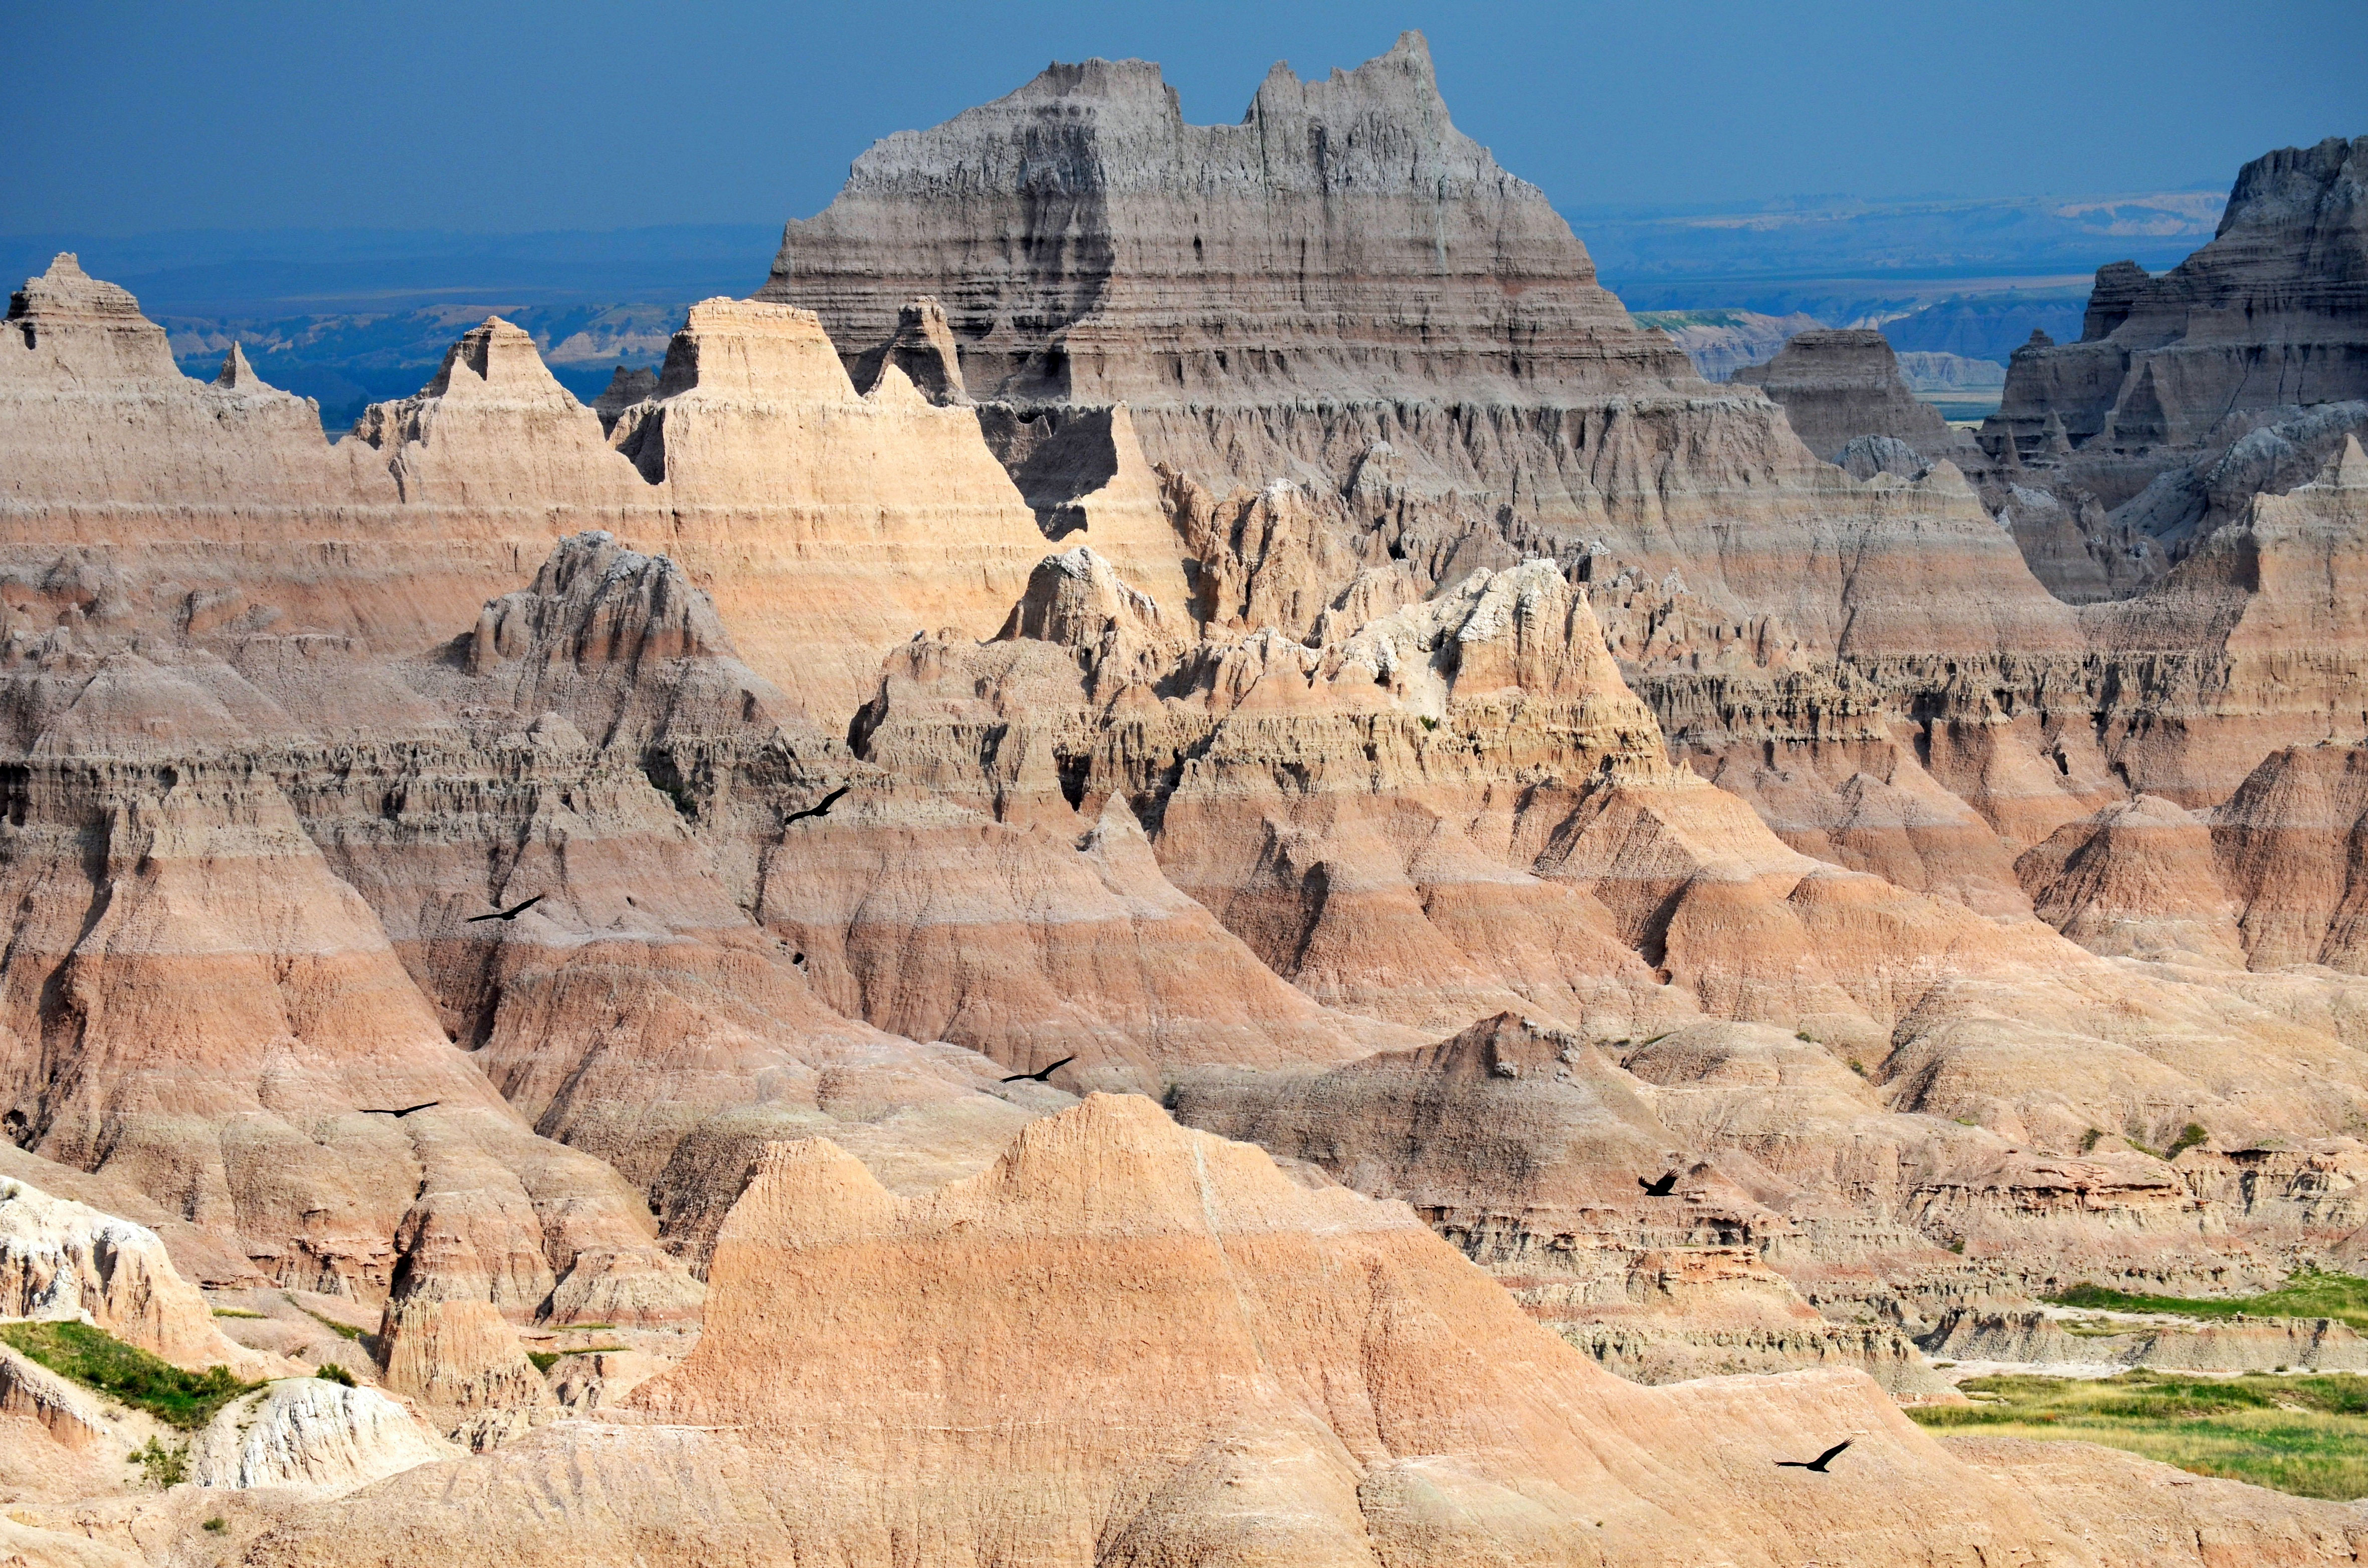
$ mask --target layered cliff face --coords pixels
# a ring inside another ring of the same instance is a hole
[[[1316,644],[1481,570],[1549,558],[1583,586],[1625,674],[1688,756],[1809,852],[2000,911],[2024,908],[2011,858],[2112,792],[2104,757],[2064,712],[2089,704],[2086,639],[1952,464],[1872,459],[1845,474],[1818,463],[1764,395],[1696,381],[1664,336],[1637,329],[1597,285],[1584,249],[1537,197],[1452,129],[1417,38],[1380,59],[1316,85],[1272,74],[1240,127],[1185,126],[1154,69],[1138,62],[1056,67],[1007,99],[874,147],[825,213],[790,225],[765,295],[813,307],[860,369],[954,350],[964,390],[1041,522],[1070,528],[1127,466],[1121,415],[1157,474],[1174,539],[1122,553],[1094,521],[1080,540],[1176,613],[1161,557],[1176,552],[1194,623]],[[946,341],[904,307],[917,293],[942,303]]]
[[[1465,570],[1544,553],[1663,574],[1681,563],[1714,593],[1728,563],[1697,534],[1727,501],[1760,515],[1769,491],[1817,483],[1768,403],[1705,385],[1664,335],[1637,327],[1596,280],[1585,249],[1542,198],[1452,126],[1418,35],[1381,58],[1316,84],[1272,73],[1238,127],[1187,126],[1156,68],[1139,61],[1055,66],[1017,93],[927,131],[898,133],[866,153],[831,209],[790,226],[763,296],[814,308],[851,364],[875,364],[906,331],[898,312],[916,294],[941,301],[968,394],[987,406],[990,434],[1042,517],[1099,483],[1106,467],[1040,462],[1070,426],[1124,407],[1148,462],[1165,473],[1202,588],[1235,573],[1286,578],[1269,592],[1300,607],[1272,622],[1296,634],[1363,568],[1404,570],[1418,593]],[[1289,560],[1241,561],[1238,520],[1279,483],[1299,490],[1298,515],[1282,523]],[[1202,619],[1234,612],[1221,595],[1195,608]]]
[[[2125,262],[2100,268],[2079,344],[2034,346],[2014,355],[2000,411],[1985,429],[1990,447],[2009,435],[2027,457],[2044,441],[2051,415],[2075,448],[2128,451],[2195,444],[2231,412],[2357,399],[2368,394],[2368,139],[2330,138],[2312,147],[2282,149],[2248,164],[2239,172],[2214,240],[2160,278]]]
[[[2141,597],[2084,611],[2091,636],[2103,650],[2113,677],[2100,704],[2100,727],[2119,773],[2135,786],[2194,807],[2225,801],[2267,754],[2287,745],[2354,741],[2368,725],[2368,684],[2362,681],[2368,631],[2360,621],[2360,570],[2368,558],[2368,460],[2350,437],[2313,482],[2283,494],[2255,495],[2240,519],[2216,531],[2160,583]]]
[[[1323,82],[1304,83],[1278,64],[1238,126],[1188,126],[1156,65],[1135,60],[1053,66],[1019,91],[930,131],[892,135],[858,160],[844,193],[819,217],[790,224],[762,297],[811,305],[851,356],[895,335],[900,307],[921,294],[942,301],[972,397],[1019,403],[1126,403],[1183,437],[1196,405],[1249,405],[1354,385],[1369,399],[1433,400],[1447,387],[1488,402],[1529,402],[1561,389],[1698,388],[1689,364],[1660,335],[1636,328],[1595,278],[1586,253],[1535,188],[1511,176],[1449,120],[1422,38],[1407,33],[1388,54]],[[1278,471],[1264,466],[1234,476],[1260,481]]]
[[[391,484],[329,448],[312,403],[263,384],[233,346],[216,381],[201,385],[180,375],[163,329],[145,320],[130,292],[84,274],[74,254],[61,254],[41,276],[28,279],[9,300],[0,370],[0,494],[12,527],[63,505],[76,509],[135,505],[173,513],[336,506],[391,494]]]
[[[2079,342],[2056,346],[2040,334],[2013,356],[2001,405],[1980,436],[2004,479],[2032,493],[2015,506],[2017,533],[2042,580],[2076,603],[2133,596],[2241,513],[2251,497],[2305,483],[2349,434],[2368,434],[2368,224],[2360,195],[2368,141],[2331,138],[2309,149],[2282,149],[2247,165],[2237,176],[2214,239],[2160,278],[2123,261],[2099,268]]]
[[[1732,379],[1736,383],[1759,386],[1784,409],[1788,423],[1815,453],[1838,462],[1853,439],[1886,436],[1930,460],[1952,454],[1963,464],[1970,442],[1957,443],[1939,413],[1915,399],[1898,371],[1896,357],[1881,333],[1867,329],[1810,330],[1796,334],[1766,363],[1737,369]]]
[[[841,722],[868,690],[882,653],[916,630],[955,627],[979,637],[993,631],[1042,548],[1042,534],[981,438],[973,410],[934,405],[894,366],[860,397],[814,314],[777,305],[714,299],[697,305],[671,344],[654,399],[621,411],[609,438],[650,485],[660,487],[673,511],[662,541],[713,588],[756,667],[829,725]]]

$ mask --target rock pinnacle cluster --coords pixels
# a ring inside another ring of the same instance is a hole
[[[2362,1514],[2078,1445],[1933,1434],[1900,1405],[1956,1397],[1937,1359],[2044,1359],[2066,1284],[2221,1294],[2367,1262],[2368,460],[2359,442],[2358,142],[2276,153],[2246,167],[2217,239],[2161,279],[2105,267],[2082,344],[2028,348],[1979,438],[1912,402],[1878,335],[1804,332],[1768,366],[1716,386],[1600,284],[1581,239],[1452,120],[1417,33],[1374,61],[1312,83],[1278,65],[1236,126],[1191,126],[1152,63],[1055,64],[1007,97],[874,145],[823,213],[792,222],[757,296],[691,305],[662,364],[580,403],[511,321],[470,326],[416,395],[372,405],[336,440],[233,347],[211,381],[186,378],[133,297],[63,256],[10,299],[0,358],[0,1550],[26,1564],[912,1563],[2299,1564],[2358,1560]],[[2159,1365],[2368,1367],[2358,1336],[2246,1328],[2123,1347]],[[39,1346],[86,1333],[198,1376],[188,1407],[104,1392]]]

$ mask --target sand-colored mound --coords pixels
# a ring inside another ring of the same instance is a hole
[[[2062,1496],[2109,1482],[2077,1461],[2055,1460],[2040,1506],[1949,1454],[1855,1372],[1717,1380],[1662,1392],[1620,1383],[1546,1332],[1397,1206],[1295,1187],[1259,1152],[1177,1129],[1147,1100],[1099,1096],[1029,1129],[992,1170],[926,1199],[897,1199],[826,1142],[774,1149],[719,1239],[710,1324],[693,1358],[628,1401],[661,1426],[548,1427],[492,1455],[411,1471],[336,1507],[302,1508],[256,1544],[250,1562],[350,1562],[356,1540],[383,1564],[550,1556],[604,1564],[665,1552],[711,1562],[1027,1561],[1042,1563],[1589,1562],[2134,1563],[2211,1560],[2162,1540],[2191,1520],[2223,1522],[2235,1551],[2266,1540],[2299,1543],[2292,1562],[2339,1560],[2362,1528],[2350,1510],[2247,1491],[2220,1507],[2149,1495],[2115,1469],[2116,1512],[2086,1518]],[[1825,1477],[1777,1469],[1844,1436],[1853,1446]]]

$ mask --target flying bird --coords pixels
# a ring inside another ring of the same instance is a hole
[[[851,786],[843,785],[829,792],[818,804],[803,811],[791,813],[783,820],[784,825],[810,817],[818,817],[825,815],[836,802],[849,792]]]
[[[384,1114],[399,1119],[417,1111],[438,1106],[441,1101],[427,1101],[400,1108],[367,1108],[359,1109],[359,1114]]]
[[[1677,1179],[1677,1173],[1673,1171],[1666,1174],[1656,1180],[1648,1182],[1643,1178],[1637,1178],[1639,1187],[1643,1188],[1646,1196],[1657,1198],[1669,1196]]]
[[[1039,1072],[1019,1074],[1008,1076],[1000,1081],[1006,1084],[1021,1081],[1032,1081],[1049,1084],[1049,1075],[1068,1062],[1077,1059],[1073,1055],[1059,1060]]]
[[[479,923],[491,920],[510,921],[542,900],[546,895],[537,895],[507,909],[468,918],[465,923]]]
[[[1830,1461],[1851,1445],[1851,1440],[1846,1439],[1827,1449],[1812,1461],[1775,1461],[1779,1468],[1801,1468],[1805,1471],[1827,1473]]]

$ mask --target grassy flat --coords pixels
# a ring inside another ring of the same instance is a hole
[[[2206,1378],[2139,1369],[2104,1380],[2072,1380],[2015,1375],[1965,1379],[1959,1386],[1975,1404],[1910,1407],[1906,1413],[1924,1427],[2046,1439],[2081,1439],[2121,1449],[2202,1475],[2236,1479],[2300,1495],[2341,1501],[2368,1497],[2368,1377],[2351,1375]]]
[[[2334,1318],[2368,1332],[2368,1278],[2340,1273],[2305,1270],[2297,1272],[2276,1290],[2249,1297],[2196,1298],[2127,1293],[2082,1282],[2048,1300],[2056,1304],[2088,1309],[2173,1314],[2202,1318],[2230,1318],[2237,1315]]]
[[[0,1325],[0,1339],[47,1369],[185,1430],[201,1427],[224,1403],[260,1385],[241,1381],[225,1367],[216,1365],[200,1373],[185,1370],[85,1324],[68,1322],[17,1322]]]

